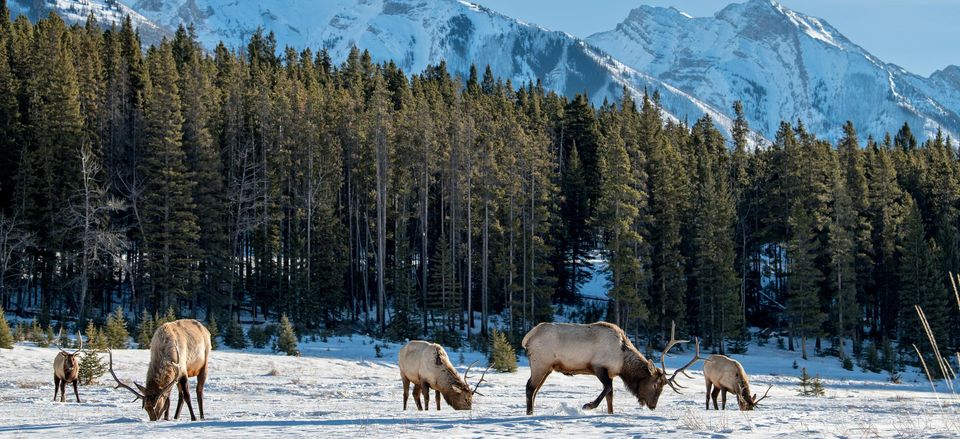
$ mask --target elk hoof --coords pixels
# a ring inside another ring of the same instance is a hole
[[[591,410],[596,408],[597,406],[591,403],[586,403],[588,404],[584,404],[582,407],[583,410]]]

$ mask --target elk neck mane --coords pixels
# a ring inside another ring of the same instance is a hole
[[[620,376],[626,387],[634,396],[639,397],[639,392],[641,384],[656,373],[656,368],[651,361],[645,358],[635,347],[625,335],[623,335],[621,348],[623,355],[623,364],[620,372]]]
[[[444,351],[438,350],[436,354],[436,364],[439,371],[437,375],[437,385],[444,387],[451,386],[458,386],[469,389],[465,382],[464,384]]]
[[[751,392],[749,380],[741,364],[736,363],[737,369],[737,378],[741,387],[741,396],[747,401],[753,401],[753,397]]]

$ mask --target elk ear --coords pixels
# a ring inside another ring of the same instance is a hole
[[[139,389],[142,394],[145,394],[147,389],[143,386],[137,383],[134,383],[138,389]]]
[[[752,397],[753,401],[755,402],[757,399],[757,394],[754,394]]]
[[[458,387],[460,386],[452,386],[452,389],[455,393],[460,394],[464,392]]]

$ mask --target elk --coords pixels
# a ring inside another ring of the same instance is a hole
[[[472,390],[467,383],[469,371],[473,364],[469,366],[462,377],[458,375],[441,345],[419,340],[413,340],[406,345],[399,351],[399,365],[401,378],[403,385],[403,410],[407,409],[410,382],[414,384],[413,395],[418,410],[429,410],[430,389],[436,390],[436,409],[440,411],[440,400],[441,394],[446,402],[456,410],[470,410],[472,406],[472,395],[481,394],[477,390],[480,384],[484,381],[485,371]],[[421,405],[420,397],[421,393],[425,402]]]
[[[742,411],[751,410],[755,408],[761,400],[765,399],[772,385],[768,387],[762,398],[758,399],[756,394],[751,394],[749,381],[741,364],[737,361],[723,355],[712,355],[704,362],[703,371],[706,387],[706,409],[709,410],[711,397],[712,397],[714,409],[718,411],[717,400],[718,394],[722,394],[722,408],[725,409],[727,392],[731,392],[737,396],[739,406]]]
[[[621,328],[611,323],[599,322],[591,324],[541,323],[528,332],[522,342],[529,360],[531,375],[526,385],[526,396],[527,414],[532,416],[535,398],[550,372],[557,371],[569,376],[576,375],[594,375],[602,382],[603,390],[595,400],[582,406],[584,410],[595,409],[605,397],[608,413],[613,413],[613,378],[619,376],[627,388],[638,400],[640,404],[654,410],[665,384],[678,393],[682,386],[675,382],[677,374],[682,373],[689,378],[684,371],[699,359],[699,340],[696,340],[696,352],[690,361],[668,377],[664,358],[673,346],[688,340],[676,340],[674,335],[675,325],[671,331],[671,337],[661,356],[661,368],[656,367],[654,362],[645,358],[633,345]]]
[[[212,345],[209,331],[197,320],[187,318],[162,324],[155,332],[150,343],[150,361],[147,372],[145,385],[134,383],[136,389],[121,381],[114,372],[111,351],[109,371],[117,383],[116,388],[125,388],[136,396],[135,401],[139,398],[151,421],[156,421],[163,415],[164,420],[169,420],[169,398],[172,387],[177,384],[179,397],[174,419],[178,419],[185,400],[192,421],[196,420],[190,399],[188,377],[197,377],[196,389],[200,418],[204,420],[203,403],[203,387],[207,377],[207,365]]]
[[[54,371],[55,392],[53,401],[56,401],[58,392],[60,395],[60,402],[65,402],[65,397],[66,387],[68,383],[72,383],[77,402],[80,403],[79,392],[78,394],[79,362],[78,355],[83,349],[83,340],[78,330],[77,336],[80,344],[78,349],[71,353],[66,351],[58,344],[59,352],[56,356],[53,363]],[[61,329],[58,338],[62,335],[62,327]]]

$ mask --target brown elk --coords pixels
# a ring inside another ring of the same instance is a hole
[[[65,402],[66,385],[72,383],[76,399],[79,404],[80,401],[78,387],[79,371],[80,369],[78,355],[83,349],[83,340],[78,330],[77,336],[80,344],[78,349],[71,353],[66,351],[59,345],[59,352],[53,362],[54,372],[55,392],[54,401],[56,401],[58,392],[60,395],[60,402]],[[62,327],[58,337],[62,336]]]
[[[140,400],[151,421],[157,421],[162,414],[165,420],[169,420],[169,396],[174,384],[178,387],[179,399],[174,418],[178,419],[185,400],[192,420],[196,420],[190,399],[188,377],[197,377],[197,400],[199,408],[200,419],[204,419],[203,404],[203,387],[207,377],[207,365],[212,346],[210,333],[200,322],[190,319],[183,319],[161,325],[154,333],[150,346],[151,357],[147,372],[145,386],[135,383],[136,389],[122,382],[113,371],[112,352],[110,354],[110,371],[117,384],[116,388],[124,388],[130,391]]]
[[[709,410],[711,397],[713,401],[714,410],[718,409],[717,400],[718,394],[722,394],[722,408],[725,409],[726,395],[730,392],[736,394],[740,410],[752,410],[766,397],[772,385],[768,388],[763,396],[758,399],[756,394],[751,394],[750,383],[742,366],[738,361],[722,355],[713,355],[705,361],[703,370],[706,387],[706,409]]]
[[[531,330],[522,341],[530,363],[531,376],[526,385],[527,414],[532,415],[536,396],[549,374],[554,371],[569,375],[594,375],[602,382],[603,390],[595,400],[584,405],[583,409],[594,409],[606,397],[608,414],[613,412],[613,378],[619,376],[629,391],[637,398],[639,403],[655,410],[663,387],[667,385],[679,394],[677,387],[682,387],[674,381],[678,373],[682,373],[699,359],[699,340],[696,341],[696,352],[692,360],[671,375],[667,375],[664,359],[671,347],[688,340],[676,340],[672,328],[671,337],[661,356],[661,368],[656,367],[655,363],[642,355],[618,326],[607,322],[599,322],[591,324],[542,323]]]
[[[470,366],[462,377],[458,375],[442,346],[437,344],[419,340],[409,342],[399,351],[399,365],[403,388],[403,409],[406,410],[409,394],[409,385],[413,383],[413,396],[418,410],[429,410],[430,389],[436,390],[436,408],[440,411],[440,400],[441,394],[446,402],[456,410],[471,410],[473,394],[478,394],[477,389],[484,380],[486,370],[472,390],[467,383]],[[421,405],[420,397],[421,393],[425,402]]]

